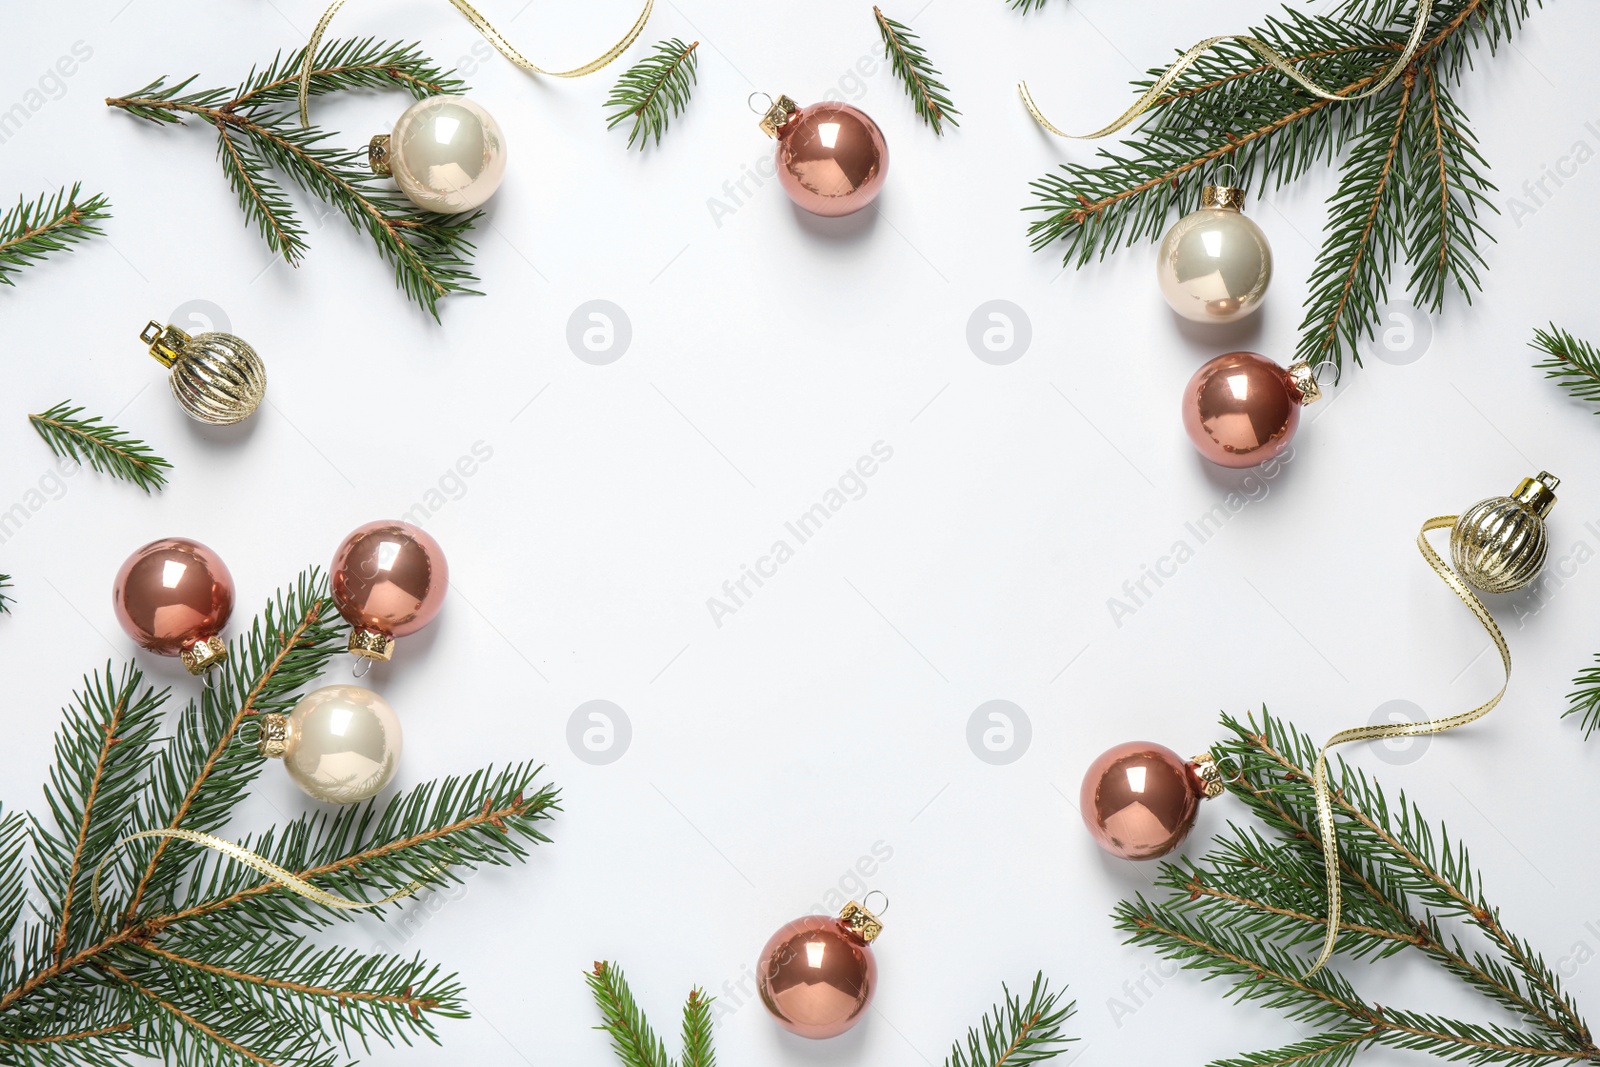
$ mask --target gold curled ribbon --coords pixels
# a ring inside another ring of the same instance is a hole
[[[1271,67],[1281,72],[1314,96],[1330,101],[1354,101],[1376,94],[1397,80],[1420,48],[1428,27],[1433,0],[1418,0],[1416,18],[1404,50],[1387,72],[1373,85],[1358,93],[1345,93],[1325,88],[1298,71],[1290,62],[1264,41],[1248,35],[1228,34],[1209,37],[1190,48],[1130,107],[1109,125],[1089,134],[1070,134],[1051,123],[1040,110],[1025,82],[1019,82],[1018,87],[1025,107],[1039,125],[1056,136],[1072,139],[1098,139],[1119,131],[1153,106],[1188,68],[1204,53],[1220,43],[1230,41],[1244,45],[1259,56]]]
[[[209,834],[189,830],[164,828],[138,832],[122,838],[95,867],[91,883],[91,901],[97,917],[102,923],[105,918],[100,891],[102,870],[119,849],[136,840],[154,838],[170,838],[193,842],[214,850],[258,871],[272,881],[304,898],[336,910],[355,910],[375,908],[408,897],[426,886],[425,881],[416,881],[376,901],[358,901],[338,896],[310,883],[292,872],[255,853],[236,844]],[[435,874],[443,870],[435,866]]]
[[[641,13],[623,38],[596,59],[570,70],[554,71],[539,67],[525,57],[479,12],[465,0],[450,0],[451,4],[506,58],[527,73],[560,78],[576,78],[598,71],[618,58],[641,34],[652,13],[654,0],[646,0]],[[302,125],[308,124],[308,102],[310,79],[318,46],[330,22],[346,0],[334,0],[318,21],[307,44],[298,87],[299,114]]]
[[[1453,527],[1459,516],[1443,516],[1430,519],[1423,524],[1417,540],[1418,546],[1429,565],[1471,611],[1488,632],[1499,652],[1505,672],[1505,681],[1491,699],[1468,711],[1428,721],[1366,726],[1342,731],[1330,738],[1320,751],[1313,776],[1329,903],[1327,924],[1321,952],[1305,977],[1309,977],[1323,967],[1332,956],[1341,918],[1341,885],[1331,792],[1327,782],[1327,752],[1334,747],[1348,742],[1436,734],[1469,724],[1485,716],[1499,704],[1508,689],[1512,666],[1510,651],[1504,635],[1485,605],[1452,568],[1442,560],[1427,539],[1429,532]]]

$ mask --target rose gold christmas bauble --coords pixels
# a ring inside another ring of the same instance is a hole
[[[850,214],[869,205],[880,193],[888,167],[888,152],[885,138],[876,123],[862,111],[843,103],[824,102],[797,109],[777,130],[777,172],[781,185],[798,206],[818,215],[833,217]]]
[[[1193,827],[1203,793],[1191,764],[1163,745],[1148,742],[1130,742],[1109,749],[1091,764],[1082,783],[1079,808],[1090,832],[1101,848],[1123,859],[1138,860],[1160,857],[1175,849]]]
[[[1202,366],[1191,379],[1184,392],[1183,415],[1185,428],[1200,454],[1210,461],[1231,468],[1252,467],[1278,456],[1289,446],[1300,421],[1302,399],[1284,368],[1258,354],[1240,351],[1219,356]]]
[[[837,1036],[854,1026],[865,1013],[875,992],[877,970],[872,948],[838,919],[815,914],[788,923],[770,938],[760,956],[757,968],[758,986],[762,1002],[784,1028],[805,1038],[821,1039]]]
[[[344,539],[336,551],[330,570],[332,596],[339,611],[354,627],[393,637],[410,635],[429,623],[439,612],[448,590],[448,566],[443,552],[436,540],[420,528],[398,520],[380,520],[361,526]]]
[[[129,556],[115,577],[112,603],[120,626],[139,646],[162,655],[176,656],[218,635],[230,616],[234,599],[234,585],[230,572],[218,554],[202,544],[182,538],[167,538],[148,543]]]

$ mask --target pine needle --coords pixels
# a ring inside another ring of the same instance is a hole
[[[678,38],[657,43],[654,52],[623,73],[613,88],[604,106],[615,111],[608,117],[607,128],[612,129],[631,119],[632,123],[627,144],[631,148],[637,143],[641,152],[651,140],[658,146],[672,118],[685,110],[697,79],[698,41],[686,45]]]
[[[10,614],[14,599],[5,592],[12,588],[13,582],[12,576],[8,574],[0,574],[0,614]]]
[[[885,48],[885,55],[912,101],[915,112],[938,134],[943,135],[943,125],[960,126],[955,116],[959,114],[949,97],[947,87],[939,80],[940,74],[933,66],[918,38],[907,26],[885,15],[878,6],[874,6],[873,11]]]
[[[204,124],[216,131],[218,160],[248,222],[289,265],[298,265],[306,252],[307,227],[280,181],[285,178],[333,208],[372,241],[381,257],[393,266],[397,286],[438,320],[438,301],[451,294],[477,293],[471,267],[471,231],[480,214],[441,215],[417,209],[389,180],[371,172],[365,147],[349,150],[330,145],[331,132],[299,124],[295,93],[305,50],[277,54],[263,70],[253,70],[237,88],[190,91],[195,76],[174,83],[163,77],[123,97],[107,98],[107,105],[153,123],[171,125]],[[359,89],[399,89],[416,98],[464,92],[465,84],[433,63],[417,46],[367,39],[324,42],[316,56],[309,86],[312,95]]]
[[[1552,322],[1549,329],[1536,329],[1532,347],[1550,357],[1537,363],[1536,367],[1545,371],[1545,376],[1556,381],[1574,397],[1589,404],[1600,405],[1600,349],[1556,327]]]
[[[1026,13],[1036,10],[1042,10],[1047,4],[1049,0],[1007,0],[1009,6],[1015,10]]]
[[[81,185],[75,183],[70,190],[62,189],[53,194],[43,194],[31,202],[20,198],[15,206],[0,216],[0,284],[14,285],[13,276],[26,267],[38,262],[54,252],[68,250],[73,246],[103,232],[96,223],[109,217],[109,202],[99,193],[80,201]]]
[[[1573,680],[1574,690],[1568,694],[1569,707],[1563,714],[1562,718],[1580,714],[1585,738],[1591,737],[1600,727],[1600,654],[1596,654],[1594,664],[1585,669]]]
[[[1075,1004],[1059,1005],[1060,994],[1051,992],[1041,971],[1035,977],[1030,995],[1026,1002],[1003,985],[1003,1000],[982,1018],[978,1026],[969,1030],[964,1043],[955,1043],[944,1067],[1020,1067],[1043,1062],[1066,1052],[1068,1043],[1078,1039],[1062,1037],[1063,1024],[1075,1013]]]
[[[28,415],[29,421],[56,456],[88,464],[92,470],[134,483],[148,493],[165,485],[165,473],[172,465],[144,443],[98,417],[79,417],[84,408],[71,406],[71,401],[65,401],[40,414]]]
[[[620,968],[606,962],[597,962],[585,977],[603,1020],[602,1025],[595,1028],[609,1034],[612,1040],[612,1048],[624,1067],[677,1067],[668,1056],[664,1044],[651,1028],[638,1005]]]

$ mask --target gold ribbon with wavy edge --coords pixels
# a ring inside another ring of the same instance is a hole
[[[552,71],[537,66],[525,57],[479,12],[465,0],[449,0],[453,5],[502,55],[527,73],[560,78],[576,78],[598,71],[618,58],[641,34],[652,12],[654,0],[646,0],[641,13],[622,39],[597,58],[579,67],[563,71]],[[309,85],[317,49],[328,26],[346,0],[334,0],[318,21],[307,45],[298,87],[299,114],[302,125],[308,124],[308,107]]]
[[[1153,106],[1185,71],[1204,53],[1220,43],[1230,41],[1244,45],[1259,56],[1271,67],[1281,72],[1314,96],[1330,101],[1354,101],[1376,94],[1396,81],[1416,54],[1427,31],[1433,0],[1418,0],[1416,18],[1403,53],[1377,83],[1359,93],[1350,94],[1324,88],[1301,73],[1266,42],[1248,35],[1228,34],[1210,37],[1191,47],[1124,113],[1107,126],[1089,134],[1070,134],[1057,127],[1046,118],[1034,100],[1025,82],[1019,82],[1018,87],[1026,108],[1039,125],[1056,136],[1072,139],[1098,139],[1119,131]]]
[[[358,901],[338,896],[308,882],[290,871],[255,853],[236,844],[209,834],[189,830],[164,828],[138,832],[122,838],[95,867],[91,883],[91,899],[97,918],[103,922],[105,917],[100,892],[102,870],[119,849],[136,840],[154,838],[170,838],[193,842],[214,850],[258,871],[270,880],[304,898],[337,910],[357,910],[374,908],[403,899],[425,887],[425,881],[416,881],[376,901]],[[444,869],[435,865],[434,874]]]
[[[1427,539],[1429,532],[1454,527],[1458,516],[1433,517],[1424,523],[1418,536],[1418,546],[1429,565],[1471,611],[1488,632],[1499,652],[1505,672],[1505,680],[1492,698],[1468,711],[1429,721],[1358,727],[1337,733],[1321,748],[1314,770],[1313,784],[1317,805],[1319,829],[1326,871],[1329,912],[1321,953],[1305,977],[1309,977],[1323,967],[1332,956],[1341,920],[1341,880],[1331,792],[1327,782],[1327,752],[1334,747],[1348,742],[1436,734],[1466,725],[1486,715],[1500,703],[1508,688],[1512,669],[1511,655],[1505,637],[1485,605],[1452,568],[1442,560]]]

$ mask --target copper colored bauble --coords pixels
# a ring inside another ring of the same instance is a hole
[[[848,215],[869,205],[880,193],[888,168],[888,150],[881,129],[861,110],[840,102],[825,102],[803,107],[787,96],[778,97],[762,119],[761,128],[777,140],[776,171],[781,185],[796,204],[814,214],[831,217]]]
[[[1560,480],[1544,471],[1535,478],[1524,478],[1512,495],[1481,500],[1459,516],[1451,531],[1450,545],[1453,565],[1466,581],[1484,592],[1509,593],[1530,584],[1540,573],[1547,557],[1548,543],[1544,520],[1556,501],[1554,491]]]
[[[440,545],[427,533],[414,525],[397,520],[380,520],[363,525],[346,537],[336,551],[330,570],[332,596],[339,612],[353,627],[348,646],[350,652],[367,659],[387,661],[392,655],[394,639],[416,632],[437,616],[448,589],[448,566]]]
[[[1286,369],[1258,354],[1240,351],[1219,356],[1202,366],[1191,379],[1184,392],[1183,411],[1184,427],[1201,455],[1215,464],[1233,468],[1253,467],[1278,456],[1287,449],[1299,425],[1301,408],[1322,396],[1309,363],[1298,362]]]
[[[129,556],[115,577],[112,606],[121,627],[139,646],[162,655],[179,656],[191,674],[199,675],[226,657],[227,649],[219,635],[230,615],[234,599],[233,577],[219,555],[202,544],[182,538],[168,538],[148,543]]]
[[[1187,761],[1168,748],[1152,742],[1128,742],[1108,750],[1091,764],[1081,786],[1080,809],[1086,825],[1097,843],[1108,852],[1124,859],[1141,860],[1164,856],[1179,845],[1194,825],[1200,800],[1221,793],[1222,787],[1209,754]]]
[[[762,1002],[784,1028],[803,1037],[815,1039],[835,1037],[853,1027],[865,1013],[875,992],[877,969],[870,943],[882,932],[881,922],[861,905],[852,900],[837,919],[823,915],[807,916],[786,924],[771,937],[761,952],[757,967],[758,988]]]
[[[171,371],[170,384],[175,399],[192,419],[214,425],[231,425],[251,416],[264,398],[267,380],[263,363],[253,348],[239,337],[223,332],[206,332],[192,336],[176,326],[151,320],[139,336],[149,347],[150,355]]]

